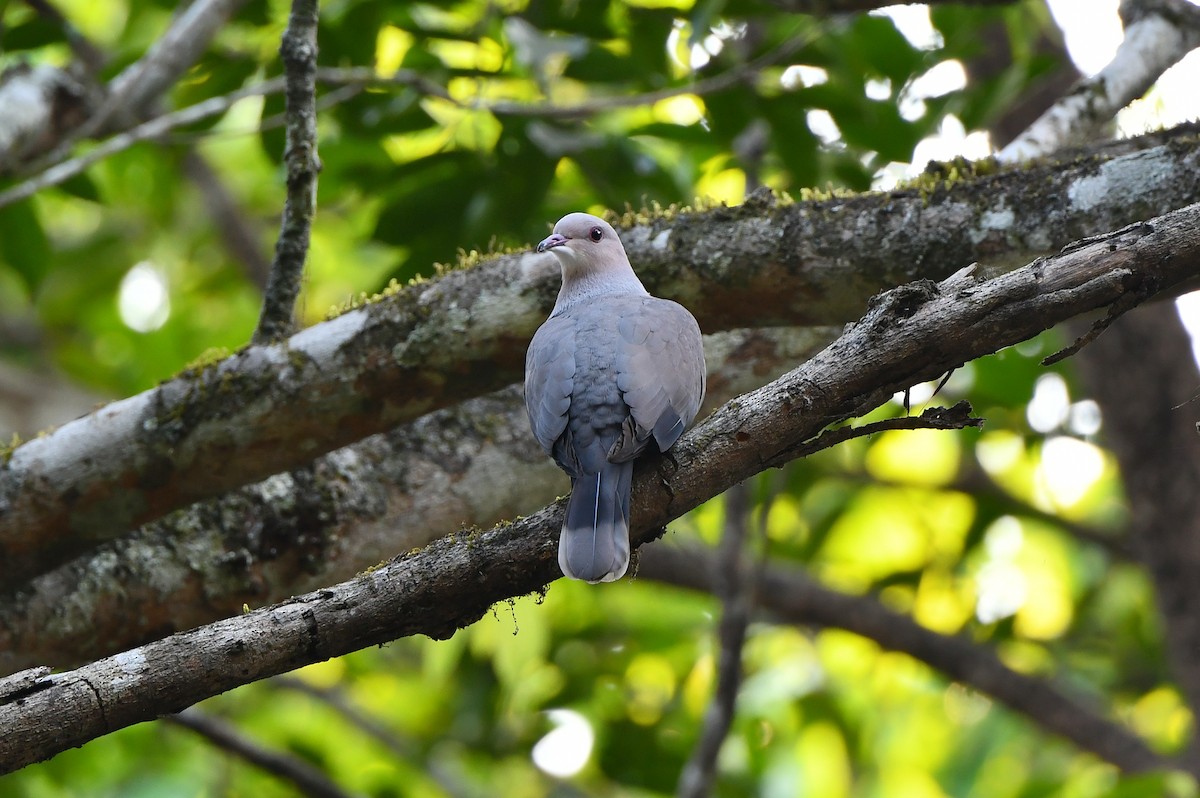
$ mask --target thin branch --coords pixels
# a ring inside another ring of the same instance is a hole
[[[0,585],[12,585],[167,512],[309,462],[319,455],[427,413],[519,380],[531,330],[547,312],[559,274],[543,255],[524,253],[495,257],[469,270],[456,270],[337,317],[278,344],[249,347],[222,362],[189,370],[140,395],[121,400],[16,449],[0,473]],[[861,313],[865,293],[918,276],[942,277],[971,257],[983,258],[994,274],[1021,253],[1088,232],[1115,228],[1150,208],[1177,207],[1193,198],[1200,148],[1166,145],[1110,161],[1004,172],[930,192],[904,191],[835,201],[713,210],[658,219],[622,232],[622,240],[650,290],[683,302],[709,331],[749,326],[843,323]],[[1124,238],[1058,256],[1069,261],[1081,254],[1105,248],[1104,264],[1125,256]],[[871,278],[849,288],[844,276],[849,263]],[[1114,276],[1112,302],[1127,292]],[[931,362],[936,352],[914,353],[915,362]],[[1028,201],[1035,190],[1052,204]]]
[[[789,623],[844,629],[874,641],[887,650],[903,652],[943,672],[948,678],[987,694],[1044,728],[1128,772],[1169,769],[1189,764],[1161,757],[1129,729],[1105,718],[1050,683],[1009,669],[993,651],[964,636],[947,636],[932,631],[866,597],[851,595],[825,588],[799,570],[768,566],[759,578],[759,604]],[[683,549],[672,546],[652,546],[642,554],[639,577],[707,592],[715,588],[709,570],[715,566],[714,557],[697,549]]]
[[[1025,131],[1005,147],[996,157],[1003,162],[1027,160],[1051,153],[1073,143],[1081,143],[1096,137],[1101,127],[1132,101],[1142,96],[1164,72],[1200,45],[1200,9],[1186,0],[1124,0],[1120,9],[1125,26],[1125,36],[1112,61],[1097,74],[1082,80],[1066,95],[1046,111]]]
[[[295,691],[321,702],[337,712],[352,725],[390,750],[399,760],[415,760],[419,752],[411,742],[403,740],[377,720],[354,705],[342,689],[318,687],[302,679],[290,676],[280,676],[271,680],[271,684],[280,688]]]
[[[896,4],[896,0],[769,0],[772,4],[782,9],[793,12],[814,15],[826,15],[845,14],[876,10]],[[992,6],[1011,5],[1018,0],[925,0],[925,5],[955,5],[985,7]]]
[[[271,684],[298,692],[321,702],[337,712],[352,725],[390,750],[398,759],[416,763],[430,775],[449,796],[469,796],[469,791],[457,776],[433,759],[423,757],[416,744],[400,737],[368,713],[363,711],[352,702],[344,690],[336,687],[322,688],[295,677],[284,676],[271,679]]]
[[[295,302],[300,290],[316,206],[317,176],[320,164],[317,148],[316,112],[315,108],[318,0],[293,0],[288,26],[283,35],[280,51],[285,66],[287,135],[284,156],[287,172],[287,194],[280,231],[253,342],[260,344],[280,339],[294,330],[293,317]]]
[[[45,189],[62,183],[80,174],[91,166],[140,142],[157,138],[174,128],[194,123],[225,112],[240,100],[266,93],[283,91],[284,78],[276,78],[250,88],[202,101],[186,108],[156,117],[108,139],[86,153],[69,160],[58,162],[24,181],[0,193],[0,208],[24,200]]]
[[[49,153],[28,167],[22,174],[38,173],[64,161],[75,142],[108,132],[115,127],[125,127],[140,120],[148,111],[202,55],[212,39],[245,0],[194,0],[189,6],[179,13],[168,28],[139,60],[130,65],[110,82],[107,95],[88,119],[65,135]]]
[[[949,408],[941,407],[929,407],[919,416],[905,416],[880,420],[856,426],[847,425],[823,431],[812,440],[802,442],[795,447],[779,452],[775,457],[783,462],[800,457],[805,457],[852,439],[866,437],[886,431],[926,429],[943,430],[964,429],[968,427],[982,428],[985,419],[971,416],[971,405],[964,400]],[[775,461],[768,461],[768,465],[776,465]]]
[[[520,116],[559,119],[571,119],[586,118],[599,113],[624,108],[642,107],[685,94],[703,96],[734,87],[754,77],[765,68],[779,63],[811,43],[818,33],[790,36],[779,46],[757,58],[716,75],[698,80],[692,83],[640,94],[595,98],[572,105],[561,105],[553,103],[528,103],[478,100],[466,102],[451,100],[465,109],[487,111],[500,116]]]
[[[66,18],[56,6],[48,0],[25,0],[26,5],[34,9],[37,14],[62,29],[64,36],[76,57],[90,75],[99,73],[108,62],[107,56]]]
[[[1200,272],[1199,203],[1156,219],[1117,241],[1082,247],[982,282],[966,269],[942,282],[903,287],[880,298],[864,318],[818,355],[774,382],[725,405],[681,439],[673,450],[676,469],[651,459],[634,473],[631,542],[636,546],[658,536],[667,522],[763,469],[775,452],[795,450],[827,425],[868,411],[906,386],[937,377],[950,368],[1027,339],[1059,321],[1108,305],[1146,282],[1165,288]],[[0,771],[8,772],[160,713],[162,707],[183,707],[238,686],[358,649],[417,633],[443,639],[480,618],[494,602],[540,590],[559,577],[556,548],[566,502],[562,500],[536,513],[484,532],[447,536],[341,584],[160,640],[74,670],[37,679],[16,698],[0,698]],[[1098,752],[1131,770],[1159,766],[1161,758],[1137,756],[1124,739],[1113,746],[1097,744]]]
[[[300,758],[277,751],[270,750],[245,737],[231,725],[211,715],[192,709],[172,715],[161,716],[161,720],[190,730],[203,737],[214,745],[294,786],[301,794],[315,798],[350,798],[349,793],[345,792],[322,772]]]
[[[742,482],[731,487],[724,495],[724,531],[717,556],[707,563],[714,595],[722,602],[723,611],[718,629],[719,651],[717,687],[702,720],[699,740],[681,774],[676,794],[682,798],[705,798],[714,790],[718,755],[734,719],[737,695],[742,675],[742,655],[753,604],[756,581],[753,572],[745,566],[745,545],[751,510],[748,483]]]

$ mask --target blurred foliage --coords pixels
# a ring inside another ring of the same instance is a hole
[[[453,102],[402,85],[373,88],[348,97],[324,86],[320,127],[320,196],[302,312],[310,323],[349,296],[426,273],[465,250],[524,244],[568,210],[742,199],[747,173],[780,191],[830,185],[862,190],[955,114],[969,129],[986,129],[1050,63],[1023,48],[1049,25],[1045,8],[1032,0],[1005,8],[938,7],[929,44],[913,45],[885,15],[805,18],[754,0],[594,0],[566,3],[518,0],[409,3],[336,0],[323,4],[319,36],[322,66],[413,70],[447,89]],[[982,433],[888,433],[851,442],[755,480],[756,551],[850,592],[869,592],[938,632],[968,634],[1020,671],[1057,678],[1125,720],[1165,752],[1183,746],[1193,721],[1166,673],[1148,580],[1115,546],[1125,515],[1112,457],[1094,444],[1096,413],[1064,373],[1045,371],[1036,360],[1058,342],[1051,335],[960,368],[939,399],[968,398],[989,423]],[[557,582],[543,598],[517,600],[446,642],[408,640],[307,668],[298,676],[316,687],[337,689],[395,738],[390,749],[323,700],[270,683],[249,686],[203,704],[255,739],[320,767],[348,791],[373,796],[663,795],[672,793],[715,682],[714,599],[635,579],[604,587]],[[252,269],[226,243],[183,164],[190,148],[214,169],[264,258],[269,256],[282,203],[280,95],[241,100],[220,118],[109,157],[78,179],[0,212],[0,318],[38,331],[32,340],[0,341],[0,354],[22,363],[51,363],[84,385],[119,397],[153,385],[210,347],[237,348],[249,338],[259,305]],[[750,628],[738,715],[720,759],[720,796],[1054,796],[1195,795],[1191,782],[1173,775],[1130,779],[922,664],[847,633],[761,622]],[[289,788],[174,726],[131,728],[0,781],[0,796],[288,796]],[[179,108],[279,74],[276,46],[288,11],[284,0],[251,0],[165,102]],[[59,0],[58,7],[111,58],[106,77],[142,55],[169,21],[174,3],[125,0]],[[2,63],[69,61],[63,32],[21,2],[0,3]],[[924,95],[917,80],[937,64],[969,61],[996,31],[1008,36],[1015,60],[987,82]],[[471,109],[477,103],[585,105],[674,88],[672,97],[567,119],[549,114]],[[716,543],[724,512],[716,499],[676,524],[675,536]],[[695,95],[686,87],[753,63],[764,64],[724,89]],[[563,769],[581,754],[577,775],[555,778],[535,763],[535,750]],[[897,401],[874,415],[904,413]]]

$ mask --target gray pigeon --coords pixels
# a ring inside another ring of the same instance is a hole
[[[571,478],[572,486],[559,546],[559,564],[565,576],[595,582],[618,580],[628,569],[631,478],[634,460],[653,443],[658,451],[667,452],[695,417],[703,399],[706,377],[700,330],[693,316],[678,303],[651,296],[636,276],[614,229],[599,217],[574,212],[562,218],[536,250],[555,254],[562,270],[562,286],[552,313],[533,338],[526,357],[525,400],[533,433],[544,449]]]

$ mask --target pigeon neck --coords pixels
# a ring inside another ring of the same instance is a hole
[[[586,270],[563,268],[563,280],[556,304],[554,313],[558,314],[567,308],[579,303],[605,296],[620,295],[648,295],[647,291],[630,266],[626,264],[623,269]]]

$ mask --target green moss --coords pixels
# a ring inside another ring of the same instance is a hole
[[[945,162],[930,162],[922,173],[908,180],[897,183],[896,191],[912,190],[918,192],[923,198],[927,198],[940,189],[949,191],[957,184],[965,180],[972,180],[997,174],[1019,166],[1001,163],[995,156],[973,161],[961,157]]]
[[[382,291],[373,293],[361,292],[356,296],[351,296],[341,303],[330,308],[324,316],[327,321],[355,309],[381,301],[399,294],[408,288],[428,282],[431,278],[421,275],[415,275],[404,284],[393,277]],[[451,264],[437,262],[433,264],[434,274],[433,279],[440,278],[451,272],[474,268],[484,262],[500,257],[527,251],[529,247],[511,247],[499,245],[493,240],[486,251],[459,249],[455,263]]]
[[[484,262],[503,256],[525,252],[532,248],[528,245],[520,247],[512,247],[499,244],[493,237],[486,250],[471,249],[471,250],[458,249],[455,264],[434,263],[435,275],[439,277],[451,272],[474,268]]]
[[[231,351],[225,347],[210,347],[202,352],[195,358],[183,367],[177,376],[196,376],[212,366],[230,357]]]
[[[628,228],[640,225],[649,225],[657,221],[675,221],[682,215],[700,213],[728,207],[724,202],[705,197],[695,197],[691,204],[673,203],[664,207],[658,201],[653,201],[647,206],[636,209],[627,203],[623,214],[608,210],[603,217],[616,228]]]
[[[11,459],[13,453],[23,442],[18,434],[15,431],[12,436],[11,441],[7,444],[0,445],[0,464],[7,464]]]
[[[405,286],[393,277],[383,290],[370,294],[361,291],[357,296],[351,296],[341,303],[330,308],[325,315],[325,320],[327,321],[357,308],[380,301],[400,293],[408,286],[423,282],[425,278],[417,277],[410,280]]]

